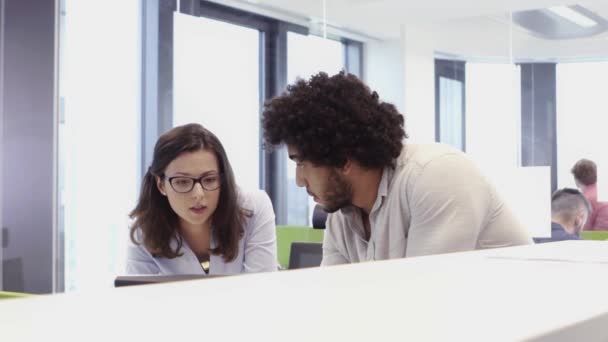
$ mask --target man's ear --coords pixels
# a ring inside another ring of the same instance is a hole
[[[345,164],[342,167],[338,168],[340,173],[343,175],[348,175],[353,171],[354,163],[352,159],[347,159]]]
[[[156,184],[157,188],[162,195],[167,196],[166,192],[165,192],[163,179],[157,176],[154,176],[156,181]]]
[[[585,216],[585,212],[581,210],[582,211],[579,211],[574,220],[575,229],[577,230],[577,235],[583,228],[583,227],[586,223],[584,220]]]
[[[581,217],[577,215],[574,219],[574,224],[575,228],[577,228],[582,225],[582,219]]]

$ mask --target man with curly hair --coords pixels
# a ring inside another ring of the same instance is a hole
[[[263,115],[263,125],[266,142],[271,146],[286,144],[290,158],[296,163],[296,184],[304,188],[329,213],[326,225],[322,265],[328,265],[436,254],[533,243],[532,239],[494,189],[463,153],[442,144],[404,146],[404,118],[392,104],[384,102],[355,76],[342,72],[331,77],[324,73],[312,76],[309,81],[301,80],[287,87],[286,92],[266,103]]]
[[[608,230],[608,203],[598,201],[597,188],[597,167],[595,162],[585,158],[578,160],[571,170],[577,186],[591,204],[592,209],[586,224],[583,230]]]

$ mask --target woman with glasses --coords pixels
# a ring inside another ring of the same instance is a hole
[[[246,272],[277,271],[275,217],[271,202],[264,191],[243,192],[236,185],[232,169],[222,145],[215,135],[196,123],[174,128],[161,136],[155,146],[152,164],[144,177],[138,204],[129,216],[135,221],[130,230],[131,244],[128,249],[127,274],[161,274],[165,275],[196,274],[226,275]]]

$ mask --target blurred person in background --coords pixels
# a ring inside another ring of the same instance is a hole
[[[552,228],[550,238],[534,238],[535,243],[541,243],[568,240],[579,240],[581,232],[588,218],[591,211],[591,206],[589,202],[578,189],[565,188],[556,191],[552,194],[551,201]]]
[[[589,218],[583,230],[608,230],[608,202],[602,202],[598,201],[597,188],[597,166],[593,161],[586,159],[581,159],[575,164],[571,170],[577,186],[590,203],[592,208]]]

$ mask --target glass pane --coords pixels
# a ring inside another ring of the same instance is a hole
[[[307,36],[290,32],[287,37],[288,47],[288,60],[287,65],[288,83],[291,84],[298,78],[308,79],[312,75],[322,71],[326,72],[329,76],[337,73],[344,68],[344,54],[343,43],[311,35]],[[301,225],[310,226],[315,203],[306,192],[305,188],[301,188],[296,185],[295,178],[295,163],[286,157],[287,173],[287,194],[288,208],[287,223],[290,225]]]
[[[193,122],[200,123],[217,135],[224,146],[234,171],[237,183],[244,188],[259,188],[259,156],[260,152],[259,133],[259,31],[223,22],[176,13],[174,19],[174,111],[173,122],[175,126]]]
[[[606,106],[606,88],[603,82],[608,75],[608,46],[605,41],[608,36],[608,3],[604,0],[589,0],[573,5],[551,7],[513,13],[513,26],[524,30],[514,30],[512,43],[515,59],[529,66],[531,70],[529,78],[529,115],[535,118],[535,127],[528,129],[532,133],[523,136],[531,141],[530,146],[538,165],[553,165],[553,181],[556,187],[576,187],[570,170],[580,158],[592,159],[597,165],[598,195],[601,200],[608,200],[608,159],[604,146]]]
[[[440,142],[450,145],[458,149],[463,150],[462,141],[462,137],[463,125],[462,121],[463,95],[463,83],[459,81],[443,77],[440,77],[439,82],[440,92],[440,121],[441,125],[440,130]]]
[[[59,197],[59,221],[65,233],[65,291],[71,291],[113,286],[113,278],[123,270],[126,237],[128,233],[128,213],[133,207],[138,195],[139,179],[140,122],[139,118],[140,74],[140,43],[139,34],[140,2],[136,0],[109,0],[92,6],[92,1],[66,0],[62,25],[65,29],[61,49],[60,90],[60,104],[63,109],[58,129],[59,177],[58,189]],[[108,18],[112,18],[112,24],[108,26]]]

